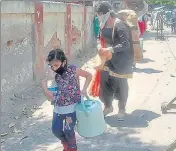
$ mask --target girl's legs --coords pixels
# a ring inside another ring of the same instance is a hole
[[[64,129],[66,140],[67,138],[68,150],[66,151],[77,151],[76,139],[75,134],[74,127],[75,129],[76,121],[76,112],[72,113],[70,113],[65,115],[65,122]]]
[[[52,131],[55,136],[59,139],[60,139],[62,144],[63,144],[64,150],[62,151],[77,151],[76,141],[74,129],[76,122],[76,114],[75,112],[73,113],[65,114],[61,115],[56,113],[53,114]],[[65,124],[62,123],[65,122]],[[64,129],[63,127],[64,124]]]
[[[66,140],[65,135],[63,129],[63,123],[64,117],[63,116],[58,114],[59,113],[53,113],[52,129],[53,134],[59,139],[63,142],[67,141]]]
[[[67,142],[64,131],[63,130],[63,124],[64,116],[62,115],[57,114],[59,113],[53,113],[52,129],[53,134],[60,140],[61,140],[61,142],[63,145],[64,150],[62,151],[67,151]]]

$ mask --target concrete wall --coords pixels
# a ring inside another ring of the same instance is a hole
[[[31,2],[9,1],[3,1],[1,6],[1,52],[2,56],[1,65],[2,82],[1,86],[3,94],[12,91],[17,91],[22,88],[33,82],[34,80],[39,81],[45,74],[45,70],[46,66],[45,59],[48,52],[54,48],[60,47],[64,50],[68,57],[72,57],[76,53],[83,50],[91,42],[92,36],[92,27],[91,25],[93,17],[92,11],[92,7],[87,8],[81,5],[73,4],[69,4],[46,2],[35,3]]]
[[[32,55],[34,47],[34,44],[32,38],[32,18],[34,10],[33,4],[29,2],[27,6],[24,2],[17,2],[13,1],[15,2],[2,2],[1,5],[1,60],[1,77],[2,81],[1,86],[2,93],[7,92],[12,90],[15,91],[18,89],[22,89],[24,85],[24,84],[31,83],[33,79],[33,68],[32,70],[33,63],[33,59]]]

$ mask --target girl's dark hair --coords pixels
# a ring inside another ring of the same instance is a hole
[[[50,62],[54,60],[61,60],[59,61],[64,62],[66,60],[67,62],[67,59],[64,53],[61,49],[57,49],[50,51],[47,58],[47,62]]]

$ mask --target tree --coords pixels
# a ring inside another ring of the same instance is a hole
[[[169,5],[175,5],[176,7],[176,0],[147,0],[145,1],[149,4],[156,4]]]

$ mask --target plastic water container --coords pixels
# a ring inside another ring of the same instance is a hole
[[[48,90],[53,92],[53,94],[56,94],[58,90],[58,87],[56,82],[54,81],[56,80],[48,80],[47,82],[47,86]],[[51,101],[51,104],[54,105],[54,101]]]
[[[56,80],[48,80],[47,82],[47,86],[48,90],[52,91],[53,92],[57,92],[58,87],[56,82],[54,81]]]
[[[89,100],[91,99],[85,100],[82,97],[81,103],[77,104],[76,108],[77,124],[77,130],[80,136],[87,137],[94,137],[99,135],[103,133],[105,133],[104,132],[106,128],[106,124],[104,119],[104,115],[102,109],[101,103],[99,101],[95,100]]]

